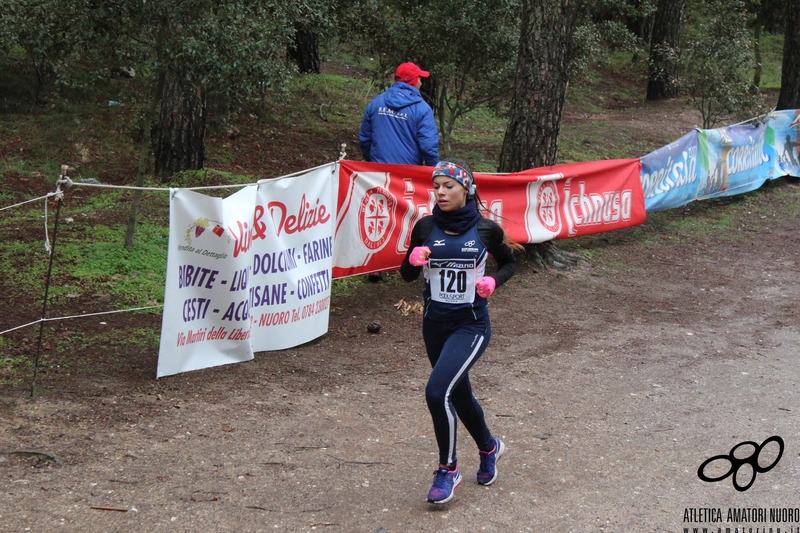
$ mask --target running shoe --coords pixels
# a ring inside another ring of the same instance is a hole
[[[435,475],[433,484],[428,494],[427,499],[428,503],[442,504],[450,501],[454,495],[454,490],[462,480],[459,467],[457,465],[455,470],[450,470],[444,467],[441,467],[435,471]]]
[[[504,453],[505,447],[502,441],[496,437],[492,437],[495,443],[494,448],[488,452],[480,451],[480,466],[477,475],[477,482],[482,485],[491,485],[497,478],[498,474],[496,464]]]

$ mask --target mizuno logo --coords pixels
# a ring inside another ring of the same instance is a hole
[[[445,240],[443,239],[441,240],[434,240],[434,246],[445,246]]]

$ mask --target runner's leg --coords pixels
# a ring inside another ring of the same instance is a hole
[[[453,398],[454,391],[467,375],[468,370],[473,366],[485,349],[491,332],[487,322],[472,322],[453,324],[429,320],[423,320],[423,333],[429,358],[433,367],[426,389],[426,400],[431,414],[440,455],[439,459],[441,464],[455,464],[457,460],[456,451],[457,419]],[[459,389],[458,396],[459,409],[463,409],[464,415],[470,425],[468,429],[475,439],[474,431],[480,434],[487,431],[480,407],[472,394],[468,381],[466,388]]]

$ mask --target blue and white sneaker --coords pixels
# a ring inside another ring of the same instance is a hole
[[[477,475],[477,482],[482,485],[490,485],[497,479],[498,473],[496,464],[502,456],[505,450],[505,447],[502,441],[496,437],[493,437],[495,444],[494,448],[488,452],[480,451],[480,466]]]
[[[457,465],[454,471],[441,467],[435,471],[435,475],[433,484],[428,494],[427,499],[428,503],[442,504],[450,501],[454,495],[454,490],[460,483],[462,479],[459,468]]]

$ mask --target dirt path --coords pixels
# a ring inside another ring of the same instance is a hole
[[[420,316],[402,316],[393,306],[400,298],[417,302],[422,286],[397,280],[362,285],[353,295],[333,301],[330,332],[317,341],[293,350],[257,355],[256,361],[155,380],[156,353],[111,354],[105,347],[91,347],[69,373],[45,372],[35,399],[29,400],[24,386],[0,390],[0,452],[35,450],[56,456],[57,464],[41,454],[0,453],[0,531],[136,531],[511,532],[684,531],[684,527],[779,528],[798,532],[800,522],[727,521],[728,508],[800,508],[800,395],[798,283],[800,185],[791,181],[744,198],[704,203],[649,218],[645,226],[570,242],[592,260],[570,271],[536,273],[528,263],[491,298],[494,340],[471,375],[494,431],[508,444],[497,484],[487,488],[473,482],[478,458],[466,432],[460,429],[460,457],[466,476],[451,504],[432,508],[424,500],[436,461],[435,446],[423,391],[429,368],[421,347]],[[730,479],[710,484],[698,479],[697,468],[706,458],[725,453],[742,440],[761,442],[777,434],[786,446],[777,467],[758,476],[748,492],[735,491]],[[723,522],[683,522],[694,508],[721,509]],[[130,319],[116,316],[105,321],[122,332]],[[384,325],[379,335],[368,334],[365,326],[374,319]]]

